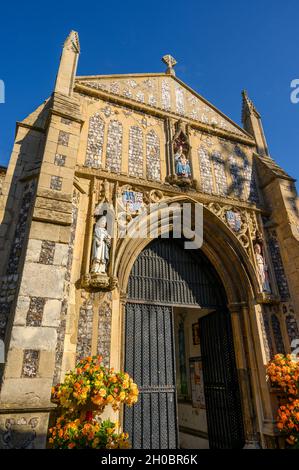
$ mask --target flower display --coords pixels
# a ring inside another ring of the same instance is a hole
[[[267,366],[267,373],[272,385],[279,387],[285,395],[280,400],[280,405],[278,409],[277,422],[277,427],[279,430],[287,435],[286,440],[287,444],[295,448],[299,448],[299,363],[297,358],[293,355],[289,354],[287,355],[277,354],[274,358]]]
[[[88,421],[78,419],[72,420],[68,420],[65,416],[61,416],[57,421],[55,426],[49,429],[49,442],[54,447],[62,449],[69,449],[76,448],[82,449],[86,448],[103,449],[122,449],[129,448],[130,444],[127,433],[120,432],[118,429],[118,424],[107,420],[100,422],[95,419]]]
[[[109,420],[101,421],[99,416],[107,405],[111,405],[114,411],[118,411],[122,403],[131,406],[137,402],[139,389],[127,372],[115,372],[113,368],[106,367],[102,362],[102,356],[89,356],[78,362],[75,369],[66,374],[64,382],[53,387],[51,400],[60,408],[62,412],[55,425],[49,431],[49,442],[53,447],[60,448],[126,448],[130,446],[127,434],[120,431],[118,424]]]
[[[267,373],[272,384],[278,386],[285,392],[291,395],[297,396],[299,389],[299,364],[295,356],[291,354],[285,356],[282,354],[277,354],[272,361],[268,364],[267,369]]]

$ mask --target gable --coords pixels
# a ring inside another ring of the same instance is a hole
[[[76,77],[76,83],[113,94],[123,96],[138,102],[194,120],[239,135],[250,137],[244,130],[215,108],[203,98],[175,77],[162,74],[142,75],[104,76]]]

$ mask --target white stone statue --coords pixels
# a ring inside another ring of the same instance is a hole
[[[92,252],[92,263],[91,272],[101,274],[107,274],[107,267],[109,260],[109,251],[111,243],[111,237],[108,233],[106,228],[107,224],[107,218],[104,216],[100,217],[95,226],[93,239]]]
[[[262,250],[260,244],[256,243],[254,247],[255,254],[258,270],[258,272],[263,291],[266,292],[270,293],[271,291],[270,285],[269,282],[268,269],[263,257],[262,252]]]

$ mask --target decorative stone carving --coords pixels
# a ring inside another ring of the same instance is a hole
[[[172,141],[172,145],[171,154],[173,154],[173,173],[169,175],[167,179],[171,184],[175,184],[181,186],[189,186],[193,184],[191,173],[191,168],[190,163],[188,159],[190,152],[190,148],[189,139],[186,133],[186,127],[181,120],[176,123],[176,131],[173,137]]]
[[[223,221],[233,232],[249,255],[249,230],[248,221],[246,216],[246,212],[241,208],[237,208],[231,205],[222,205],[218,203],[212,202],[207,204],[207,208]],[[234,217],[234,221],[232,223],[231,217]],[[231,212],[237,215],[232,216]]]
[[[240,213],[232,210],[228,210],[227,212],[226,210],[226,218],[227,222],[230,226],[234,232],[239,232],[241,228],[242,224],[241,216]]]
[[[36,433],[35,429],[39,422],[39,418],[29,418],[31,419],[23,417],[19,418],[12,418],[6,419],[5,424],[5,429],[1,433],[1,443],[0,448],[5,449],[27,449],[34,448],[34,441],[36,437]]]
[[[92,251],[92,262],[91,273],[107,275],[107,267],[109,260],[109,251],[111,244],[111,237],[108,233],[106,228],[107,224],[107,218],[102,215],[96,223],[94,231]]]
[[[258,275],[261,287],[261,290],[264,292],[271,293],[271,291],[268,272],[268,268],[264,258],[264,256],[262,248],[262,244],[258,242],[257,241],[254,245],[254,249],[257,268]]]
[[[171,76],[167,76],[160,81],[160,77],[147,79],[139,78],[134,79],[120,78],[116,80],[111,78],[104,78],[85,81],[87,80],[78,81],[77,84],[102,91],[106,91],[110,90],[111,93],[124,96],[137,102],[144,102],[155,108],[161,108],[166,111],[170,111],[192,119],[215,128],[237,135],[248,137],[238,126],[223,118],[219,112],[209,106],[192,92],[182,85],[174,81]],[[169,75],[174,75],[173,62],[174,59],[167,55],[166,57]],[[96,101],[99,98],[93,97],[87,98],[87,95],[81,94],[87,99]],[[174,100],[170,99],[173,95]]]
[[[176,171],[176,175],[180,177],[186,178],[190,178],[191,176],[191,171],[189,162],[185,155],[183,151],[183,147],[184,146],[180,145],[177,150],[174,156],[175,160]]]
[[[104,290],[113,290],[116,286],[118,282],[117,278],[108,274],[108,265],[111,260],[111,255],[110,251],[111,245],[111,237],[107,229],[107,220],[106,216],[101,216],[97,221],[95,225],[93,237],[91,263],[91,271],[81,277],[81,286],[87,289]],[[101,205],[104,200],[107,199],[107,195],[102,197],[102,201],[98,204],[95,210],[95,216],[101,213]],[[103,185],[103,190],[105,194],[105,185]],[[106,189],[107,191],[107,184]]]
[[[83,275],[81,279],[81,286],[87,289],[102,290],[106,290],[110,291],[114,289],[118,284],[118,280],[117,277],[113,276],[104,275],[100,275],[96,273],[90,273]]]

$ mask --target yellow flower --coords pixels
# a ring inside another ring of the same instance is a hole
[[[102,388],[101,388],[98,393],[100,393],[98,394],[102,397],[105,397],[107,392],[106,393],[106,389]]]
[[[114,401],[114,397],[112,395],[108,395],[107,399],[107,403],[112,403]]]

